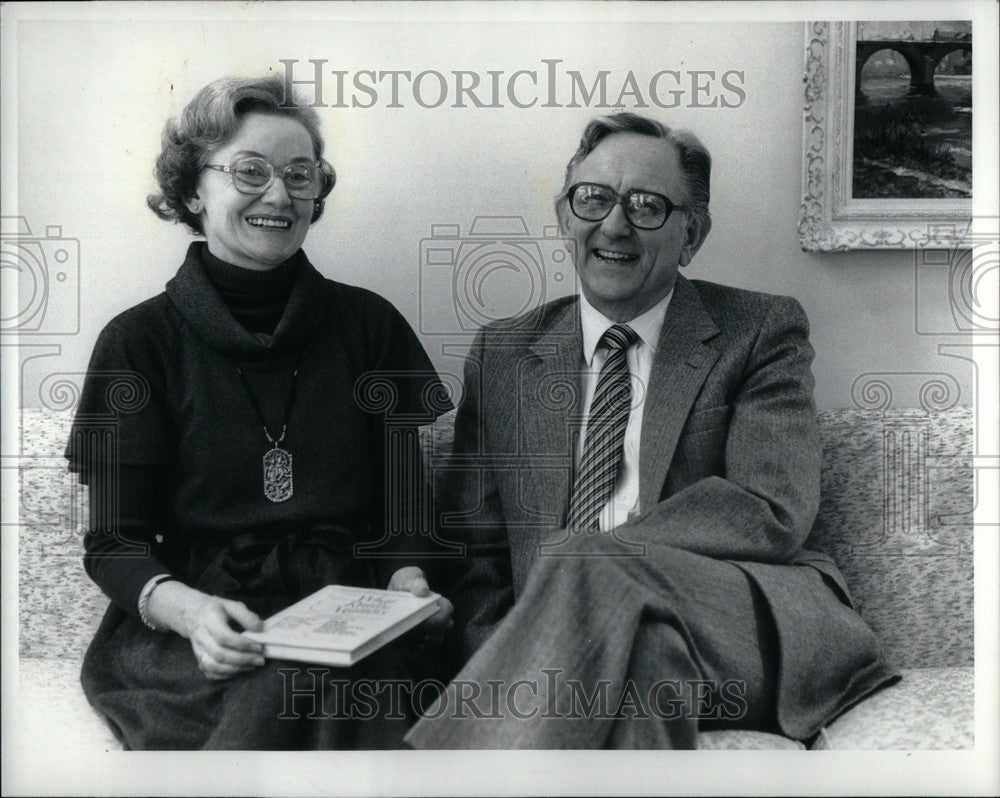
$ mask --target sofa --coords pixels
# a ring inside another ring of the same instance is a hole
[[[874,405],[819,413],[824,450],[821,509],[807,547],[828,552],[842,569],[857,607],[905,678],[847,711],[807,742],[761,732],[715,731],[700,734],[700,749],[899,749],[973,749],[973,410],[969,406],[894,408]],[[20,490],[18,541],[19,563],[19,690],[11,707],[18,745],[86,753],[120,748],[109,729],[85,701],[78,678],[83,655],[108,602],[81,568],[82,536],[86,517],[86,492],[66,470],[61,454],[71,417],[67,409],[23,409],[18,434]],[[422,430],[424,456],[436,487],[451,445],[453,414]]]

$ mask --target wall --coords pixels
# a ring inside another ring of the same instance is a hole
[[[619,86],[628,69],[646,77],[663,69],[743,71],[745,100],[738,108],[687,108],[651,111],[663,121],[697,131],[714,154],[713,231],[687,275],[799,298],[812,321],[818,404],[825,409],[852,404],[852,383],[867,372],[945,372],[957,379],[963,403],[971,403],[971,365],[937,353],[943,338],[916,334],[914,256],[900,251],[820,255],[800,251],[796,230],[800,191],[803,27],[802,23],[704,24],[588,22],[583,8],[574,23],[515,22],[492,25],[411,21],[406,28],[383,21],[327,23],[229,21],[226,25],[183,22],[21,22],[18,75],[18,211],[38,235],[48,225],[61,225],[63,236],[80,240],[79,283],[53,284],[51,301],[71,315],[73,292],[79,290],[79,332],[68,336],[24,336],[22,352],[43,355],[23,365],[22,403],[38,405],[40,379],[53,371],[82,372],[99,329],[112,315],[160,291],[179,264],[190,237],[182,229],[163,224],[144,208],[161,127],[203,84],[224,73],[258,74],[267,68],[282,69],[279,59],[299,59],[296,77],[310,77],[309,58],[329,58],[327,69],[475,70],[545,70],[541,59],[557,59],[591,79],[601,69],[612,70],[610,85]],[[585,108],[423,108],[410,101],[404,108],[387,108],[384,97],[375,108],[319,109],[339,181],[324,217],[310,233],[305,251],[325,275],[372,289],[391,299],[418,330],[439,369],[458,372],[468,335],[435,335],[455,328],[453,298],[446,275],[422,262],[421,243],[438,224],[458,225],[465,236],[476,216],[521,216],[534,239],[555,223],[551,201],[585,122],[601,111]],[[505,270],[485,280],[485,299],[499,313],[532,296],[524,272]],[[921,317],[934,328],[954,328],[946,290],[921,296]],[[557,282],[552,244],[544,242],[546,298],[572,289],[572,278]]]

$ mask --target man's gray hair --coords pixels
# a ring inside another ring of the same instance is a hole
[[[593,151],[601,140],[615,133],[633,133],[662,139],[671,143],[677,148],[688,191],[687,204],[692,217],[705,225],[711,222],[709,210],[711,157],[706,147],[693,132],[682,129],[673,129],[655,120],[629,112],[624,112],[591,120],[585,129],[578,149],[567,165],[560,202],[565,202],[565,195],[573,182],[573,176],[577,166]]]

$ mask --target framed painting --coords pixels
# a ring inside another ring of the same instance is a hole
[[[823,252],[867,249],[951,248],[965,246],[972,215],[972,22],[943,20],[916,22],[810,22],[806,27],[803,150],[803,198],[798,227],[802,249]]]

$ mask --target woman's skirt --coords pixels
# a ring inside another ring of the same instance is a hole
[[[113,604],[108,609],[86,655],[80,680],[89,701],[105,718],[126,749],[245,749],[294,750],[403,748],[402,737],[424,707],[431,702],[448,676],[442,646],[423,647],[420,628],[394,641],[348,669],[269,659],[264,666],[225,680],[210,680],[199,670],[189,641],[173,632],[154,632]],[[191,550],[187,570],[189,584],[205,593],[243,601],[263,618],[330,583],[374,586],[371,570],[352,558],[347,538],[325,531],[288,535],[277,541],[251,533],[222,545],[203,545]]]

